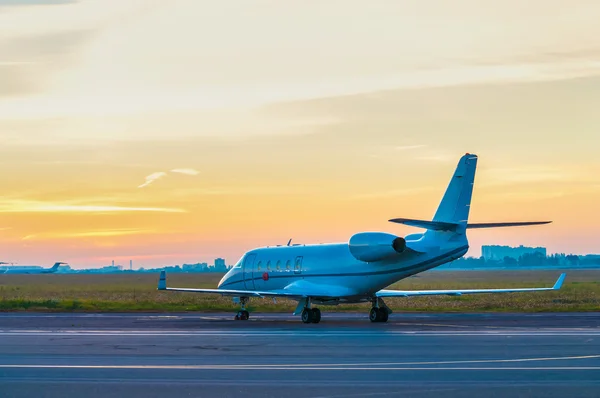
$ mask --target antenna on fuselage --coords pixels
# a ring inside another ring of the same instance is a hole
[[[292,241],[292,238],[290,238],[287,244],[287,246],[290,246]]]

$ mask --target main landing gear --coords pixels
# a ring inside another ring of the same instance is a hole
[[[319,323],[321,319],[321,313],[320,309],[316,308],[304,308],[301,314],[301,318],[303,323]]]
[[[369,318],[371,322],[387,322],[388,320],[388,313],[386,309],[387,308],[380,308],[372,307],[369,314]]]
[[[392,311],[389,308],[381,298],[373,298],[372,302],[373,306],[369,313],[369,318],[371,322],[387,322],[389,315]]]
[[[246,304],[248,303],[249,299],[248,297],[240,297],[239,302],[240,300],[241,306],[241,310],[237,312],[236,316],[233,318],[236,320],[248,320],[250,315],[249,313],[246,309]]]
[[[299,301],[295,311],[294,310],[294,315],[301,315],[302,322],[307,324],[310,323],[319,323],[321,319],[321,313],[320,309],[316,308],[312,308],[311,303],[311,297],[304,297]]]

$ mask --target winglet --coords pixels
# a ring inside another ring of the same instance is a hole
[[[566,277],[566,273],[562,273],[556,282],[553,287],[553,290],[560,290],[563,284]]]
[[[157,290],[166,290],[166,273],[163,269],[160,273],[160,278],[159,278]]]

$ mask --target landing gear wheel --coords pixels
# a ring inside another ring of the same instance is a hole
[[[249,318],[249,312],[245,310],[239,310],[234,319],[237,320],[248,320]]]
[[[320,309],[316,308],[314,308],[310,311],[312,311],[312,323],[319,323],[321,319],[321,313]]]
[[[312,310],[308,308],[304,308],[302,312],[301,317],[303,323],[311,323],[313,320],[313,312]]]
[[[369,314],[369,318],[371,322],[387,322],[389,314],[386,308],[380,307],[381,308],[372,307]]]
[[[380,318],[379,311],[379,309],[375,307],[372,307],[369,314],[369,318],[371,322],[379,322]]]
[[[380,307],[378,312],[379,312],[380,319],[379,322],[387,322],[388,320],[389,315],[387,309],[385,308]]]

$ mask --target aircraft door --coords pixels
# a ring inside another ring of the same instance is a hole
[[[297,258],[296,256],[294,267],[294,274],[301,274],[302,272],[302,266],[303,258],[302,256],[298,256]]]
[[[256,254],[250,254],[245,257],[243,264],[243,276],[245,288],[248,290],[254,290],[255,286],[253,276],[254,278],[254,265],[256,257]]]

